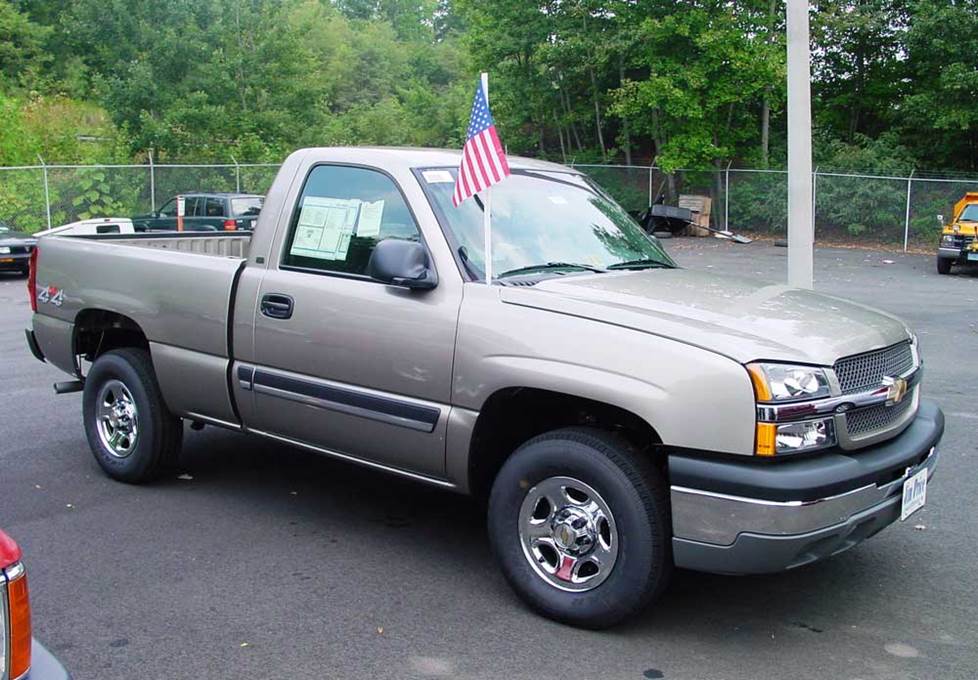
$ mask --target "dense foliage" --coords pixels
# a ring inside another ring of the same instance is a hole
[[[489,70],[494,114],[510,152],[578,162],[649,163],[654,157],[667,172],[684,166],[714,170],[699,177],[705,191],[713,188],[728,160],[745,167],[783,167],[786,149],[784,0],[236,0],[0,0],[0,165],[34,163],[39,155],[49,162],[143,161],[152,148],[157,161],[277,161],[297,146],[341,144],[461,145],[476,73]],[[815,153],[820,168],[897,173],[978,169],[978,0],[820,0],[812,3]],[[783,220],[781,203],[758,196],[756,219],[773,224]],[[851,232],[873,230],[875,221],[891,219],[878,212],[842,221]],[[845,203],[826,195],[826,211]],[[758,191],[745,181],[739,191]]]

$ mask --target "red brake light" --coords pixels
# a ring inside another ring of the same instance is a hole
[[[29,273],[27,286],[29,295],[31,308],[33,312],[37,313],[36,280],[36,276],[39,253],[39,246],[35,245],[31,253],[29,261]]]
[[[0,569],[4,569],[20,561],[22,554],[18,545],[6,534],[0,530]]]
[[[227,231],[231,231],[236,230],[237,226],[236,225],[236,221],[233,219],[226,219],[223,224],[223,228]]]

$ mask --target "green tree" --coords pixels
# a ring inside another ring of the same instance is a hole
[[[916,0],[911,7],[906,43],[907,61],[912,88],[900,101],[897,118],[903,141],[911,149],[919,167],[978,170],[978,41],[978,3],[974,0]]]
[[[8,87],[19,84],[30,73],[36,76],[38,72],[49,59],[43,50],[44,43],[51,32],[50,28],[35,23],[8,0],[1,0],[0,5],[0,85]]]

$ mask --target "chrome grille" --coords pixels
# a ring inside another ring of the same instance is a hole
[[[843,394],[852,394],[881,386],[884,376],[894,377],[903,375],[914,367],[914,360],[909,340],[889,347],[843,358],[835,362],[834,369]]]
[[[881,431],[886,429],[903,417],[914,402],[913,393],[906,395],[900,403],[890,406],[882,404],[853,411],[846,414],[846,424],[849,437],[859,437]]]

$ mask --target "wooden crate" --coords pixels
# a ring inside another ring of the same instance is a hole
[[[709,236],[710,232],[704,228],[710,226],[712,200],[709,196],[695,195],[680,195],[678,203],[679,207],[688,209],[692,211],[694,224],[687,227],[687,234],[691,236],[697,236],[702,237]]]

